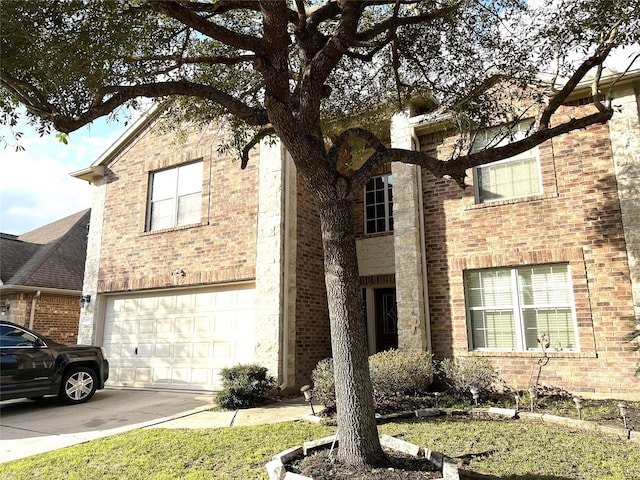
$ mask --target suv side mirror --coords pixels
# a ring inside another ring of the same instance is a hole
[[[40,348],[44,347],[46,346],[44,342],[41,338],[36,338],[35,343],[34,341],[34,346]]]

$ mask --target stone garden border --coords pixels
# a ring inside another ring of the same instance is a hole
[[[456,410],[442,410],[434,408],[400,412],[386,415],[376,415],[377,420],[381,423],[403,418],[418,417],[433,417],[442,415],[463,414],[481,414],[514,419],[518,418],[527,421],[538,421],[612,435],[640,444],[640,431],[629,429],[599,425],[595,422],[574,419],[553,415],[524,412],[513,409],[491,407],[487,409],[476,408],[470,411]],[[288,449],[273,456],[271,461],[267,463],[266,467],[270,480],[314,480],[309,477],[286,471],[286,464],[306,455],[313,451],[321,449],[332,448],[338,443],[338,438],[334,435],[313,441]],[[380,440],[382,447],[418,457],[423,457],[427,459],[440,469],[444,480],[459,480],[460,476],[457,461],[438,452],[386,435],[381,435]],[[319,423],[326,422],[323,418],[312,415],[306,415],[305,420]]]

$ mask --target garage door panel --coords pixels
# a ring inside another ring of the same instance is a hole
[[[113,385],[202,390],[217,390],[221,387],[219,373],[222,368],[253,361],[254,345],[254,292],[252,287],[245,287],[234,290],[218,289],[155,294],[148,293],[135,297],[108,297],[105,319],[104,342],[112,368],[109,383]]]

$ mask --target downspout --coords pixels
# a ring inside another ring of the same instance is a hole
[[[289,172],[290,174],[289,159],[283,146],[280,150],[283,158],[284,168],[284,179],[283,200],[284,204],[282,209],[284,218],[282,223],[284,236],[283,243],[282,268],[283,268],[282,279],[283,296],[282,327],[282,382],[280,386],[280,390],[285,390],[288,386],[288,353],[289,331],[289,294],[290,268],[289,264],[290,254],[290,237],[289,233],[290,211],[290,206],[289,201],[290,191]]]
[[[426,238],[424,222],[424,203],[422,187],[422,169],[416,165],[417,173],[417,189],[418,193],[419,223],[420,247],[423,290],[423,295],[425,326],[425,332],[427,351],[432,353],[431,327],[430,322],[429,299],[428,284],[426,246]],[[415,128],[411,128],[412,143],[413,151],[420,151],[420,146],[419,140],[415,132]]]
[[[32,297],[31,306],[29,324],[29,329],[33,329],[33,326],[35,314],[35,309],[38,297],[41,295],[41,291],[39,289],[35,294],[33,298]]]

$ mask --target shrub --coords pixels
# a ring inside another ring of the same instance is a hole
[[[427,391],[432,379],[434,368],[431,354],[425,351],[410,349],[405,350],[391,350],[377,353],[369,357],[369,365],[374,394],[374,401],[378,409],[394,408],[402,398],[411,395],[417,395]]]
[[[426,392],[430,384],[434,369],[432,358],[428,352],[416,350],[391,350],[378,353],[369,357],[369,365],[374,394],[374,403],[376,410],[386,410],[398,408],[406,397]],[[312,378],[314,385],[314,397],[329,410],[335,410],[335,389],[332,359],[321,360],[312,373]]]
[[[439,370],[444,375],[446,383],[451,387],[458,392],[465,393],[469,392],[471,388],[476,388],[478,392],[487,391],[491,391],[498,380],[498,375],[487,358],[473,356],[457,357],[453,359],[445,359],[441,361]]]
[[[273,377],[267,375],[267,368],[254,364],[240,365],[222,369],[221,372],[223,390],[216,395],[216,402],[221,408],[230,409],[247,408],[263,404],[267,401],[269,393],[276,388],[276,383]]]
[[[331,358],[320,360],[312,373],[313,391],[314,398],[327,409],[334,412],[336,407],[335,394],[335,385],[333,367],[333,363]]]

